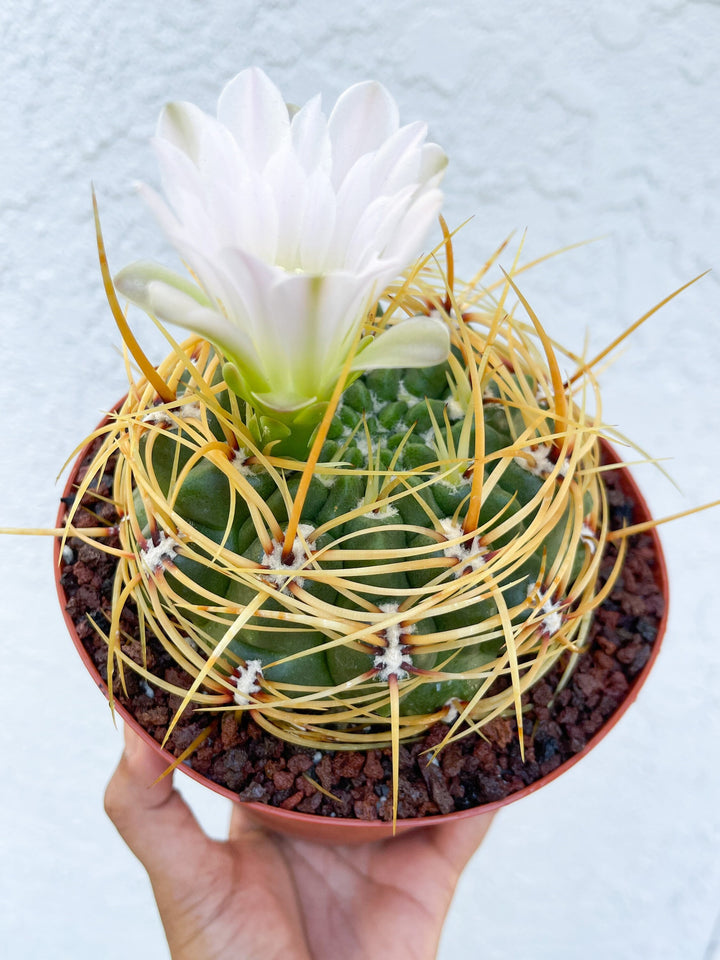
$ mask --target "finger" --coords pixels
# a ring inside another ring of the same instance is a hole
[[[232,803],[229,830],[229,839],[234,841],[246,839],[259,839],[267,836],[267,832],[263,825],[252,816],[251,812],[247,810],[241,801]]]
[[[125,731],[125,749],[119,764],[108,785],[105,796],[105,810],[127,844],[146,869],[154,886],[168,878],[178,882],[191,877],[194,870],[205,854],[210,843],[182,798],[173,788],[171,774],[158,780],[167,768],[168,762],[126,726]]]
[[[430,839],[436,848],[453,866],[459,875],[485,838],[494,817],[494,813],[487,813],[474,815],[455,821],[429,828],[427,832]]]

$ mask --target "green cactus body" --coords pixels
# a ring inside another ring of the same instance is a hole
[[[235,694],[236,705],[267,711],[275,724],[292,726],[299,739],[315,714],[327,738],[353,742],[352,730],[389,724],[391,683],[397,683],[403,737],[454,711],[458,701],[480,723],[510,706],[517,684],[534,682],[573,641],[589,608],[601,511],[600,485],[590,469],[596,462],[595,438],[581,431],[552,448],[553,418],[547,404],[534,399],[537,383],[531,374],[516,375],[504,360],[483,380],[483,446],[478,458],[472,392],[457,390],[457,362],[424,369],[370,371],[346,389],[329,425],[316,468],[304,493],[294,544],[282,546],[301,482],[303,465],[262,450],[236,399],[222,389],[217,358],[205,346],[191,376],[170,357],[166,364],[186,393],[178,403],[153,408],[151,391],[126,402],[112,440],[122,453],[116,475],[116,499],[125,503],[124,546],[134,557],[123,576],[137,576],[141,610],[152,629],[164,631],[179,647],[199,681],[231,698],[239,677],[253,664],[252,695]],[[465,530],[477,470],[482,470],[482,500],[475,529]],[[199,407],[194,383],[201,375],[207,390]]]

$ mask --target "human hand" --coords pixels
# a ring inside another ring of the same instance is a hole
[[[222,842],[207,838],[169,776],[154,783],[167,767],[165,761],[126,726],[125,751],[106,791],[105,804],[110,819],[148,872],[173,960],[338,960],[373,960],[390,952],[395,960],[434,960],[440,934],[460,873],[486,833],[493,815],[481,815],[442,825],[411,831],[398,838],[355,846],[326,846],[273,833],[255,825],[241,804],[233,804],[228,841]]]

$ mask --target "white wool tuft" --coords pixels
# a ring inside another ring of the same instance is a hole
[[[384,629],[386,644],[381,653],[375,656],[373,663],[375,668],[379,670],[377,679],[388,683],[390,676],[395,676],[397,680],[405,680],[409,675],[403,664],[408,666],[412,664],[411,656],[406,652],[406,646],[402,641],[405,636],[415,631],[414,626],[403,628],[399,622]],[[398,611],[399,605],[396,601],[384,604],[379,604],[379,609],[385,613],[394,613]]]
[[[299,534],[294,540],[292,550],[292,557],[290,563],[283,561],[283,543],[272,541],[273,549],[270,554],[263,556],[262,566],[268,570],[293,572],[305,564],[307,559],[306,548],[303,542],[315,529],[311,524],[299,524],[298,529]],[[281,588],[285,586],[289,577],[279,573],[270,573],[263,576]],[[302,587],[304,583],[304,577],[295,576],[293,581]]]
[[[529,463],[525,457],[515,457],[514,459],[517,464],[535,476],[542,477],[546,477],[554,470],[556,465],[550,457],[551,446],[547,444],[540,444],[533,449],[525,451],[533,457],[533,464]],[[558,476],[563,477],[567,472],[567,462],[559,467]]]
[[[234,702],[240,706],[246,706],[250,701],[250,695],[256,693],[261,689],[257,680],[263,676],[262,669],[262,662],[259,660],[249,660],[244,667],[239,667],[234,681],[236,686],[234,697]]]
[[[484,550],[478,537],[474,537],[472,540],[461,543],[447,545],[443,551],[445,556],[457,559],[458,563],[453,569],[453,576],[459,577],[470,567],[474,572],[486,565],[488,552]],[[448,540],[454,540],[464,535],[464,531],[449,519],[441,519],[441,526],[444,534]]]
[[[149,542],[147,546],[140,551],[140,555],[143,566],[151,573],[154,573],[163,567],[165,560],[172,560],[176,556],[178,543],[163,531],[161,531],[159,537],[159,541],[157,545]]]

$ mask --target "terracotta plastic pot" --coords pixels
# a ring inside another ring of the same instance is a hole
[[[397,833],[490,812],[533,793],[557,778],[593,749],[615,725],[635,700],[657,657],[666,626],[668,607],[668,585],[666,565],[657,531],[650,530],[655,549],[655,579],[664,599],[664,609],[649,659],[630,686],[625,700],[581,750],[550,773],[522,789],[500,800],[449,814],[397,820]],[[297,812],[263,804],[244,801],[244,808],[258,823],[273,830],[319,842],[353,844],[384,839],[392,836],[392,824],[382,821],[369,821],[345,818],[333,818]],[[72,618],[66,611],[67,599],[60,581],[60,540],[55,539],[54,556],[58,597],[70,635],[83,662],[104,695],[108,696],[107,686],[77,634]],[[651,519],[648,507],[629,471],[623,467],[618,473],[623,491],[635,504],[635,523]],[[162,749],[154,739],[117,700],[114,709],[138,735],[170,763],[176,759],[172,754]],[[185,764],[181,764],[178,769],[191,778],[231,801],[240,802],[233,792],[201,775]],[[86,447],[74,464],[63,493],[63,498],[73,497],[75,489],[75,479],[87,451]],[[622,462],[615,451],[606,441],[601,441],[606,461],[616,463]],[[56,527],[63,526],[67,510],[65,502],[61,502]]]

